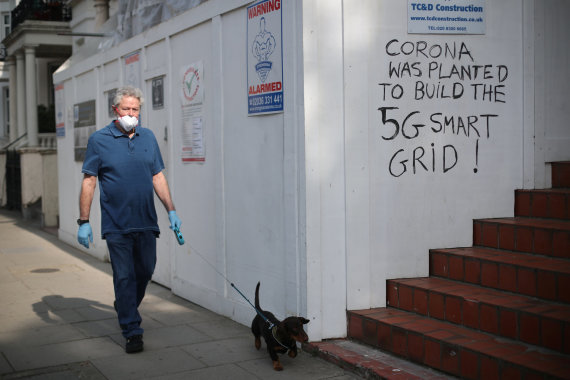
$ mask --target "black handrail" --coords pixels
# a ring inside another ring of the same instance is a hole
[[[17,7],[12,10],[11,15],[12,16],[11,25],[13,30],[20,24],[26,20],[64,21],[70,21],[72,17],[70,1],[58,0],[21,0]]]
[[[27,132],[26,132],[14,140],[10,142],[6,145],[4,147],[0,148],[0,151],[2,151],[6,150],[11,146],[18,142],[20,140],[27,136]]]

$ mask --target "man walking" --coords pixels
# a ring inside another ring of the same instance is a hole
[[[126,339],[125,349],[127,353],[143,351],[143,330],[140,325],[142,320],[138,308],[144,296],[147,285],[154,271],[156,262],[156,239],[160,232],[154,202],[153,189],[168,212],[171,229],[179,228],[181,224],[172,201],[167,181],[163,173],[164,165],[156,139],[151,130],[141,127],[138,118],[143,101],[141,89],[127,86],[117,90],[113,104],[113,109],[118,118],[104,128],[92,134],[89,139],[85,158],[82,169],[84,176],[81,188],[78,242],[87,248],[93,240],[92,229],[89,223],[90,210],[98,177],[100,190],[101,224],[102,238],[106,240],[112,265],[115,296],[115,307],[123,335]]]

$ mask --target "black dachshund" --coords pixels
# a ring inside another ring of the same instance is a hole
[[[283,368],[280,362],[277,353],[281,354],[287,352],[291,358],[297,357],[297,347],[296,342],[308,342],[308,337],[303,328],[303,325],[311,322],[307,319],[302,317],[289,317],[280,322],[271,312],[261,310],[259,302],[259,291],[260,283],[258,282],[255,292],[255,306],[258,312],[252,322],[251,329],[255,339],[255,347],[259,350],[261,346],[261,342],[260,338],[262,335],[266,343],[268,352],[273,362],[274,370],[281,371]],[[267,320],[261,317],[260,312]]]

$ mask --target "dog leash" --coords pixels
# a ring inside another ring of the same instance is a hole
[[[271,329],[273,335],[273,328],[275,325],[253,305],[247,297],[222,273],[212,264],[200,254],[200,252],[191,245],[192,244],[187,243],[192,252],[193,251],[204,261],[217,273],[228,282],[231,286],[233,288],[249,303],[256,312],[265,322],[269,324],[268,329]],[[277,339],[276,340],[283,346]],[[287,348],[286,346],[283,347]]]

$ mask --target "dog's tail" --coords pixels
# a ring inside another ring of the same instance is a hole
[[[256,287],[255,294],[255,307],[257,310],[261,310],[259,302],[259,292],[260,282],[258,282]]]

